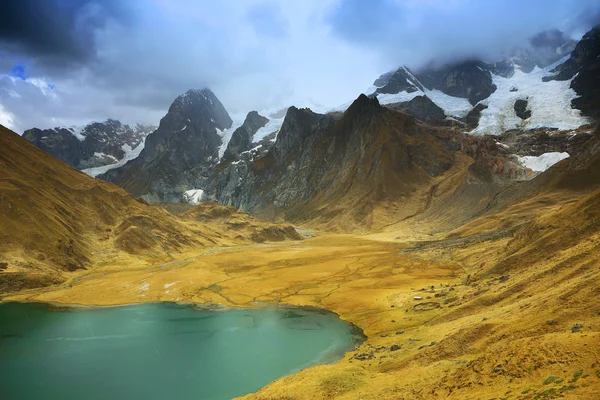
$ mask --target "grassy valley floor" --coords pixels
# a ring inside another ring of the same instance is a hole
[[[88,305],[109,305],[142,302],[170,301],[248,307],[275,304],[305,305],[326,308],[363,329],[368,338],[360,347],[335,364],[314,367],[280,379],[245,398],[258,399],[419,399],[440,398],[463,399],[515,399],[600,398],[600,286],[597,241],[584,241],[568,251],[579,256],[579,261],[564,263],[567,254],[545,260],[531,268],[496,272],[488,267],[497,266],[513,238],[508,234],[463,243],[433,238],[425,244],[408,240],[400,244],[379,236],[323,235],[302,241],[217,248],[182,254],[177,260],[148,267],[143,265],[115,269],[106,267],[89,272],[74,272],[66,284],[22,292],[3,298],[7,300],[53,302]],[[404,238],[411,236],[405,232],[393,234]]]

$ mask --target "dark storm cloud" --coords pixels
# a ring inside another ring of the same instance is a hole
[[[540,31],[557,28],[573,36],[582,35],[598,18],[598,0],[241,0],[0,0],[0,119],[19,131],[36,126],[43,128],[83,123],[90,120],[113,118],[132,123],[140,122],[157,124],[175,97],[191,88],[211,87],[230,113],[243,117],[251,110],[279,109],[291,105],[338,107],[365,91],[377,76],[402,64],[418,66],[435,59],[446,62],[467,57],[490,56],[523,44]]]
[[[9,1],[0,1],[0,45],[15,58],[31,58],[42,61],[47,66],[62,67],[74,64],[84,63],[95,57],[96,53],[95,32],[99,29],[103,28],[109,19],[125,19],[128,15],[124,2],[112,0],[25,0]]]
[[[391,65],[406,64],[417,67],[431,61],[448,62],[471,58],[482,58],[490,61],[498,58],[515,47],[526,46],[530,38],[545,30],[559,29],[576,39],[598,21],[600,3],[596,0],[515,0],[493,1],[465,0],[375,0],[370,1],[354,0],[341,0],[328,17],[334,35],[348,42],[378,51]],[[546,37],[538,37],[534,42],[556,39],[557,34],[555,30]]]

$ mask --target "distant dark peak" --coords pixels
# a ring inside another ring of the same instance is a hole
[[[250,111],[247,115],[243,124],[245,126],[246,126],[252,130],[256,130],[264,126],[269,120],[269,119],[265,117],[260,115],[257,111]]]
[[[513,76],[515,71],[515,67],[513,62],[509,60],[505,60],[496,62],[487,65],[488,69],[494,74],[505,78],[509,78]]]
[[[376,96],[371,98],[362,93],[361,93],[355,101],[351,105],[347,110],[345,114],[355,114],[361,112],[369,111],[371,112],[380,110],[381,108],[380,104]]]
[[[185,124],[188,119],[192,122],[199,122],[206,126],[211,124],[221,130],[227,129],[231,127],[232,121],[224,107],[211,90],[207,88],[201,89],[191,89],[176,98],[169,108],[169,114],[178,114],[183,120],[181,123]]]
[[[363,93],[361,93],[358,97],[353,103],[354,104],[372,105],[378,107],[380,106],[380,104],[377,98],[378,97],[371,98],[367,96]]]
[[[286,116],[287,110],[286,108],[283,108],[271,114],[267,117],[274,119],[284,118]]]
[[[455,60],[448,62],[442,63],[434,61],[430,63],[426,66],[418,71],[418,73],[429,72],[435,72],[451,70],[469,68],[473,68],[485,66],[485,63],[480,60],[473,58],[462,58],[464,59]]]
[[[379,88],[384,86],[389,82],[390,78],[394,75],[395,71],[390,71],[381,75],[374,81],[373,85]]]
[[[288,119],[299,119],[303,120],[308,123],[311,124],[317,121],[321,115],[314,112],[309,108],[299,108],[292,106],[288,108],[284,122]]]
[[[216,97],[212,91],[206,87],[202,89],[191,89],[176,98],[173,104],[179,103],[184,104],[191,104],[195,102],[210,102],[214,99],[216,99]]]
[[[373,84],[378,87],[376,93],[392,94],[404,91],[410,93],[419,90],[424,90],[422,86],[407,67],[399,67],[395,72],[385,74],[379,77]]]

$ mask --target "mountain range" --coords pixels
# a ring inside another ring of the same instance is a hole
[[[208,88],[190,90],[176,98],[157,128],[128,126],[112,120],[76,129],[28,130],[22,137],[0,126],[0,301],[30,301],[98,306],[150,302],[222,305],[241,308],[274,305],[325,308],[360,328],[366,340],[331,364],[299,369],[244,397],[255,399],[399,399],[597,398],[600,391],[600,365],[598,360],[600,296],[600,29],[598,25],[577,42],[554,30],[541,33],[500,60],[467,59],[448,63],[431,62],[418,70],[402,66],[377,78],[372,86],[343,106],[330,110],[283,107],[276,113],[249,111],[243,121],[234,121],[216,95]]]
[[[493,63],[471,60],[438,66],[433,63],[413,73],[408,67],[401,67],[376,79],[372,88],[349,105],[321,114],[291,106],[284,115],[263,116],[255,111],[249,113],[241,126],[234,126],[224,106],[209,89],[191,90],[176,99],[156,131],[149,134],[144,148],[138,157],[99,176],[150,202],[197,202],[212,200],[270,219],[313,224],[329,229],[346,230],[376,229],[426,211],[444,182],[460,172],[466,182],[480,181],[479,187],[491,198],[516,182],[527,180],[578,150],[591,135],[596,115],[588,110],[597,102],[597,85],[580,85],[580,78],[591,82],[598,75],[597,54],[600,41],[596,27],[576,43],[555,30],[533,37],[528,51],[516,51],[506,60]],[[480,203],[469,211],[475,215],[490,207],[488,203]]]
[[[36,128],[26,130],[23,135],[25,139],[57,158],[80,170],[87,170],[93,176],[103,170],[111,167],[118,163],[135,157],[143,147],[146,136],[155,130],[155,126],[137,124],[133,128],[116,120],[109,119],[103,122],[94,122],[79,128],[59,128],[41,130]]]

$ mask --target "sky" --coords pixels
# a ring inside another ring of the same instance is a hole
[[[4,0],[0,2],[0,123],[20,133],[33,127],[75,126],[111,118],[127,123],[158,124],[175,98],[189,89],[209,87],[233,116],[243,116],[251,110],[276,110],[293,105],[319,109],[338,106],[352,100],[368,88],[379,75],[402,65],[417,68],[432,61],[440,63],[476,57],[492,61],[516,46],[525,46],[533,35],[547,29],[559,29],[577,40],[600,20],[600,2],[595,0],[214,0]]]

